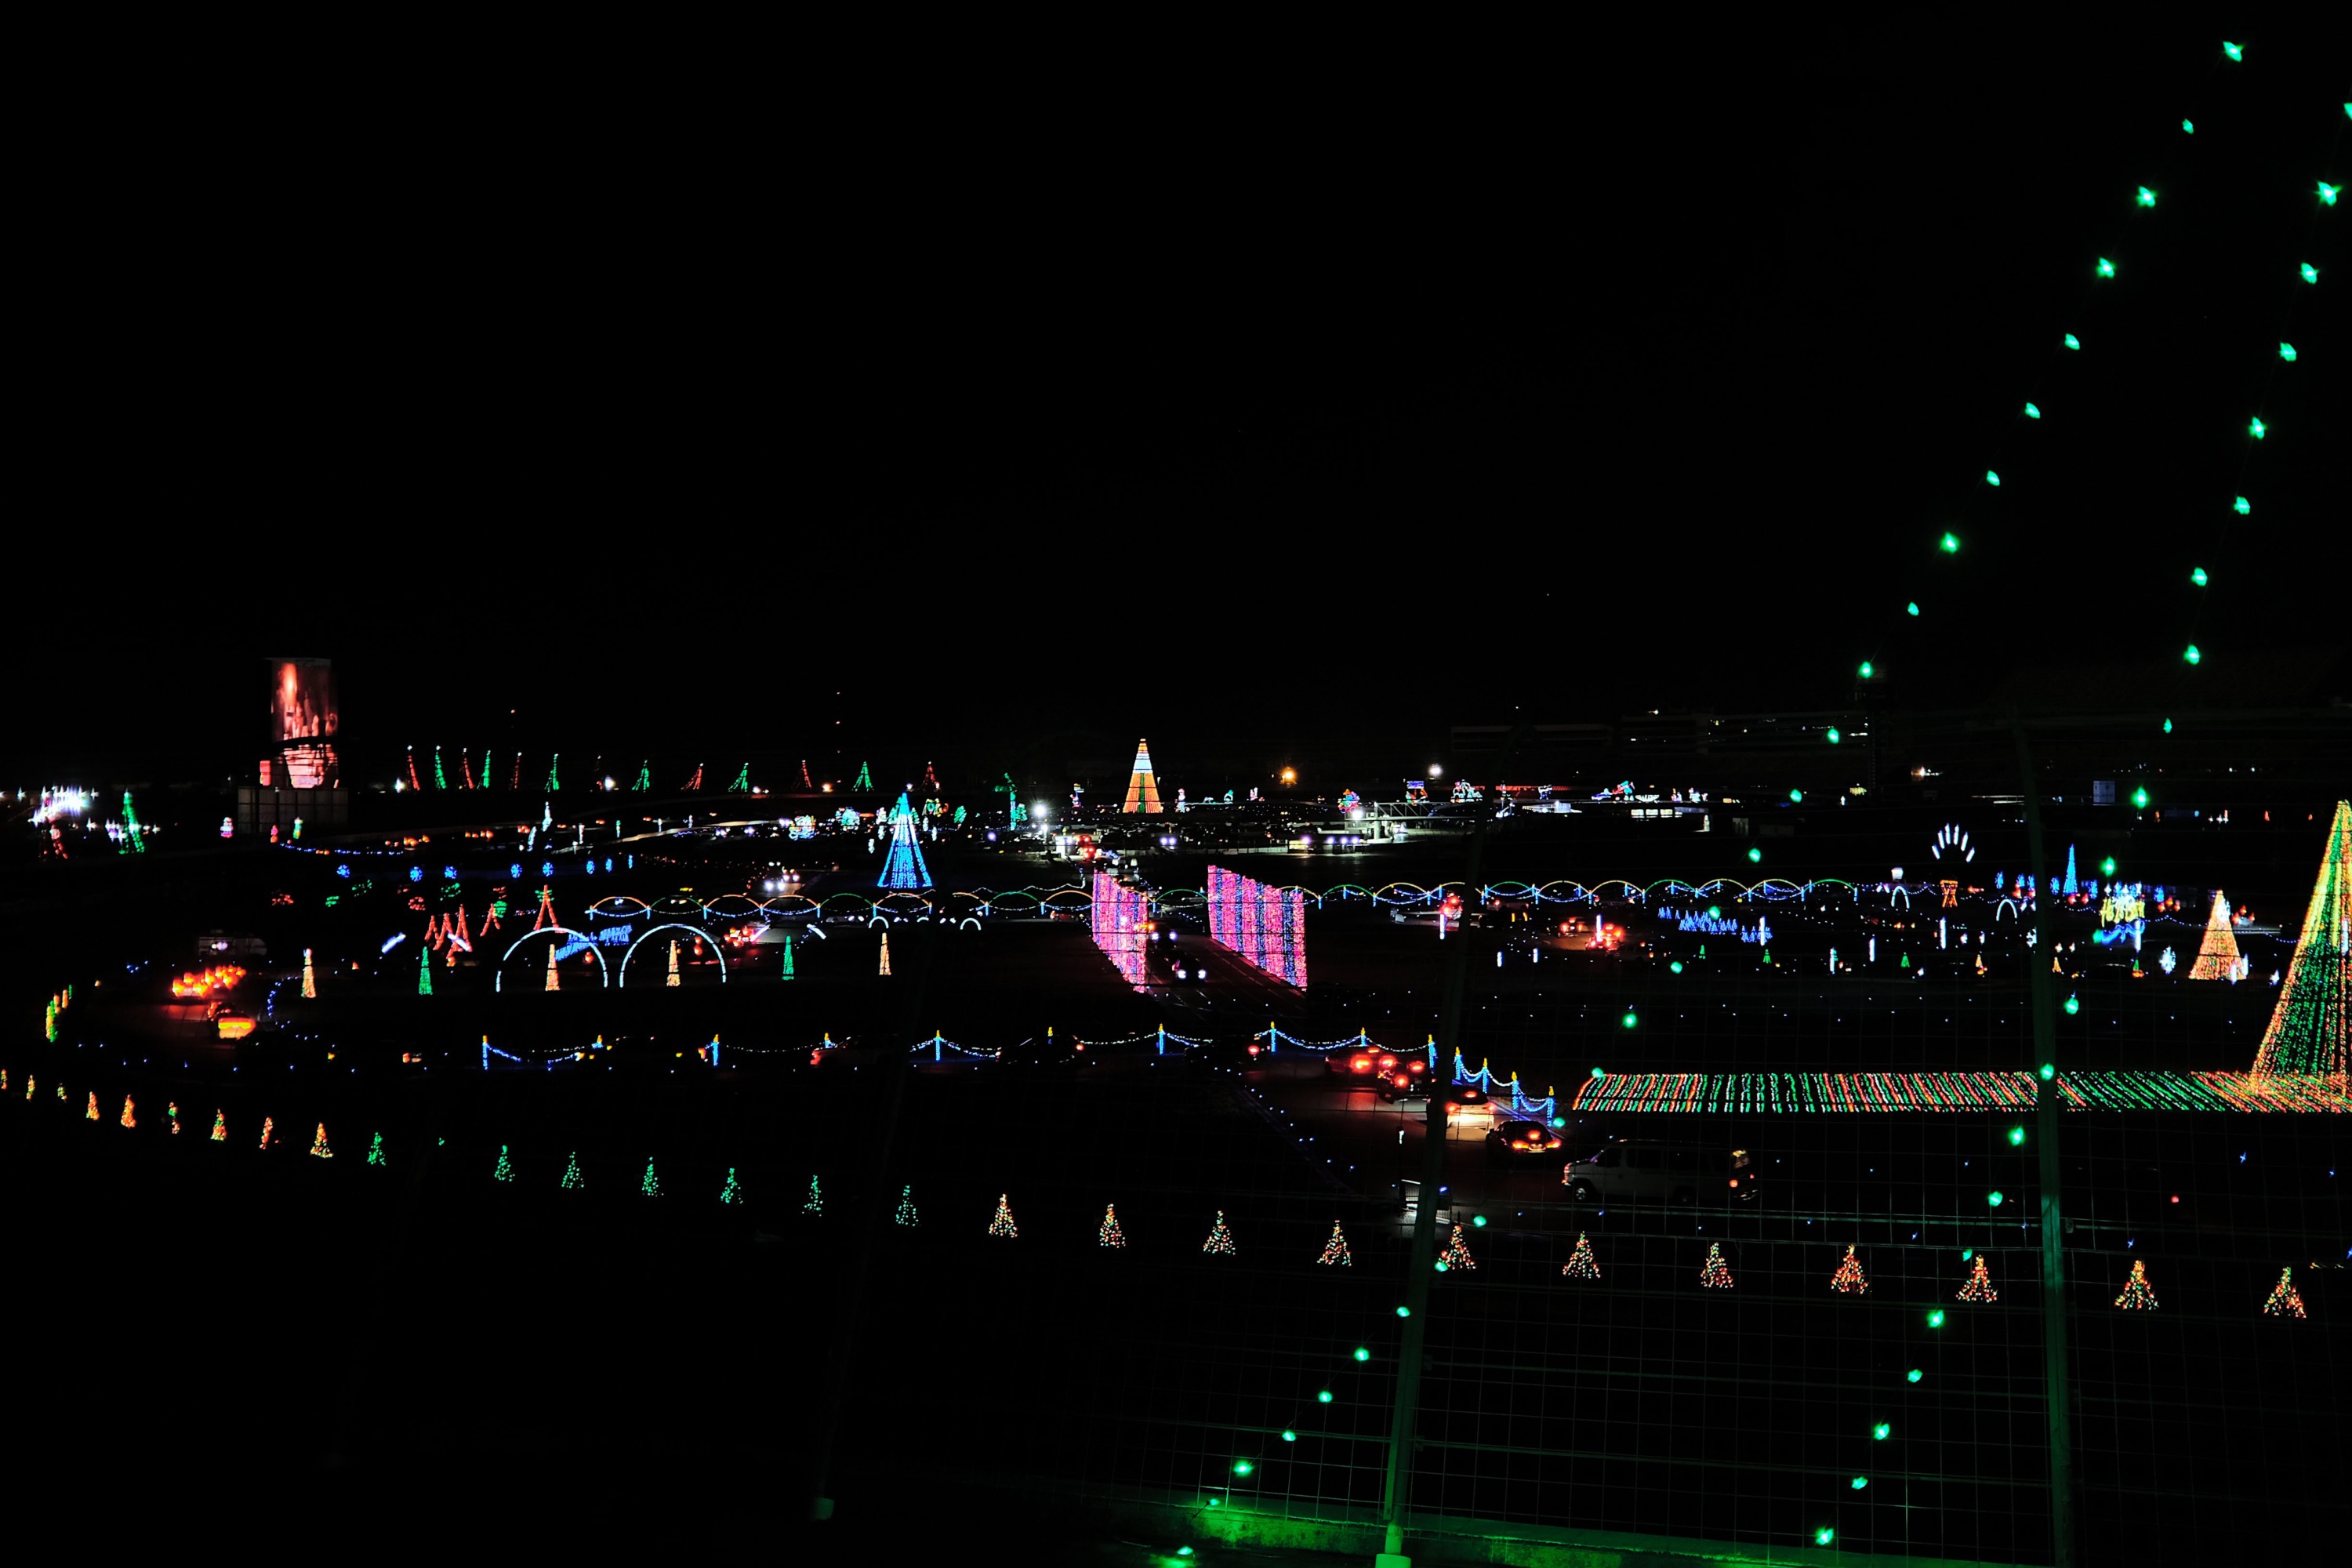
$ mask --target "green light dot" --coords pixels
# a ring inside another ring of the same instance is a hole
[[[2309,284],[2315,285],[2319,275],[2318,269],[2307,262],[2300,265],[2299,271],[2303,280]]]
[[[2004,1196],[1998,1189],[1988,1193],[1987,1199],[1989,1206],[1995,1207],[2000,1206],[2004,1200]]]
[[[1400,1319],[1410,1318],[1412,1310],[1406,1306],[1400,1305],[1396,1310],[1396,1314]]]
[[[2142,787],[2135,790],[2133,798],[2136,807],[2144,809],[2148,805],[2150,798],[2146,789]]]
[[[1840,731],[1832,727],[1826,731],[1826,738],[1829,743],[1835,744],[1842,742],[1842,736]]]
[[[2207,586],[2209,580],[2208,574],[2201,566],[2191,569],[2190,579],[2193,584],[2200,587]]]
[[[1751,864],[1760,863],[1761,856],[1760,848],[1751,847],[1747,852],[1747,857]]]
[[[1221,1499],[1213,1497],[1209,1500],[1209,1505],[1213,1507],[1221,1506]]]
[[[1942,537],[1939,542],[1939,547],[1945,553],[1956,553],[1961,545],[1956,534],[1947,531]]]
[[[1873,1430],[1874,1439],[1883,1441],[1888,1438],[1891,1435],[1891,1424],[1882,1422],[1875,1425]]]
[[[1816,1529],[1814,1538],[1817,1544],[1825,1546],[1831,1544],[1835,1537],[1834,1530],[1826,1526]]]
[[[2116,275],[2116,268],[2108,258],[2102,257],[2097,258],[2096,268],[2097,276],[2103,279],[2113,279]]]
[[[2079,1013],[2080,1007],[2079,998],[2074,994],[2071,994],[2063,1005],[2063,1009],[2068,1016],[2074,1016]]]
[[[2002,482],[1997,471],[1986,470],[1985,478],[1989,487],[1999,488]]]
[[[2185,118],[2181,122],[2181,128],[2185,133],[2193,134],[2195,129],[2192,121]]]
[[[1252,1473],[1255,1468],[1252,1462],[1246,1459],[1240,1459],[1235,1461],[1233,1467],[1234,1473],[1240,1476],[1246,1476]]]
[[[2232,42],[2224,41],[2222,47],[2225,56],[2233,62],[2242,62],[2243,51],[2242,47]]]
[[[1873,662],[1865,661],[1859,666],[1858,674],[1863,679],[1871,679],[1874,673],[1874,668]]]
[[[2299,355],[2292,344],[2282,342],[2279,345],[2279,355],[2283,362],[2294,363]]]
[[[1606,1075],[1604,1068],[1596,1066],[1591,1069],[1590,1077],[1596,1081],[1605,1079]]]
[[[1433,1264],[1434,1271],[1441,1273],[1447,1272],[1451,1269],[1449,1264],[1443,1259],[1439,1259]]]
[[[1193,1549],[1187,1544],[1178,1549],[1177,1555],[1181,1557],[1191,1557],[1193,1553]]]
[[[2063,334],[2063,344],[2069,350],[2079,351],[2081,344],[2075,334],[2070,332]]]
[[[2317,192],[2324,205],[2333,207],[2336,204],[2339,188],[2321,181],[2317,186]]]
[[[1352,1353],[1355,1361],[1360,1363],[1369,1362],[1370,1353],[1368,1348],[1360,1346],[1356,1348]]]
[[[1486,1215],[1478,1215],[1473,1217],[1473,1226],[1476,1228],[1486,1227],[1488,1222]]]
[[[1707,911],[1709,919],[1721,919],[1721,913],[1719,906],[1710,905]]]
[[[2042,416],[2042,412],[2037,405],[2031,402],[2027,402],[2023,406],[2023,413],[2026,417],[2038,420]]]
[[[1564,1116],[1556,1116],[1552,1119],[1551,1125],[1556,1129],[1563,1129],[1568,1125]]]
[[[2053,1063],[2044,1062],[2039,1069],[2039,1075],[2042,1080],[2047,1081],[2053,1079],[2055,1075],[2055,1068]]]
[[[1803,793],[1801,788],[1792,788],[1790,792],[1790,800],[1793,803],[1801,803],[1803,796]]]
[[[1285,1429],[1280,1435],[1283,1441],[1296,1443],[1297,1435],[1294,1429]]]
[[[1911,616],[1916,617],[1919,616],[1920,610],[1918,604],[1915,601],[1906,603],[1906,614]]]
[[[2103,858],[2101,865],[2102,877],[2113,877],[2116,868],[2116,863],[2112,857]]]
[[[1855,1476],[1850,1483],[1852,1489],[1859,1490],[1864,1489],[1868,1486],[1868,1479],[1864,1476]]]
[[[2157,204],[2156,195],[2148,188],[2143,185],[2137,188],[2136,200],[2137,205],[2152,209]]]
[[[1622,1021],[1622,1026],[1629,1029],[1636,1026],[1638,1020],[1636,1013],[1630,1010],[1623,1015]]]
[[[2258,417],[2250,419],[2248,429],[2251,436],[2257,440],[2264,438],[2267,433],[2264,422]]]
[[[1929,1312],[1927,1320],[1928,1327],[1935,1328],[1940,1328],[1944,1322],[1944,1312],[1939,1309]]]
[[[1326,1389],[1318,1392],[1317,1396],[1318,1404],[1329,1404],[1333,1402],[1334,1396],[1330,1390]]]
[[[2027,1138],[2024,1128],[2021,1125],[2011,1129],[2008,1134],[2008,1141],[2013,1146],[2021,1146]]]
[[[2183,655],[2185,661],[2192,665],[2196,665],[2201,662],[2201,652],[2197,645],[2191,644],[2187,647]]]
[[[1909,1371],[1906,1375],[1906,1381],[1912,1384],[1918,1384],[1922,1379],[1924,1374],[1920,1369],[1915,1368]]]
[[[1974,1255],[1973,1248],[1963,1248],[1960,1255],[1960,1260],[1964,1262],[1972,1261]]]
[[[2163,732],[2169,735],[2173,731],[2173,722],[2168,717],[2163,722]]]
[[[1672,961],[1669,965],[1670,973],[1680,975],[1684,971],[1684,964],[1679,961]]]

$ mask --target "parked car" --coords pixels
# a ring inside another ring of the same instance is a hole
[[[1517,1164],[1544,1160],[1557,1155],[1564,1143],[1559,1134],[1539,1121],[1515,1120],[1489,1130],[1485,1140],[1489,1163],[1496,1164]]]
[[[1561,1182],[1576,1203],[1658,1203],[1685,1205],[1705,1201],[1746,1204],[1756,1202],[1759,1181],[1751,1151],[1705,1143],[1645,1138],[1612,1139],[1588,1156],[1566,1163]]]

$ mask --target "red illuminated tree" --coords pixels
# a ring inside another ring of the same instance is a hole
[[[1703,1267],[1700,1282],[1704,1288],[1727,1289],[1733,1289],[1735,1283],[1718,1242],[1710,1244],[1709,1252]]]
[[[1866,1294],[1869,1287],[1863,1267],[1856,1257],[1856,1245],[1849,1245],[1843,1259],[1832,1279],[1832,1289],[1839,1293],[1856,1294]]]
[[[1998,1294],[1990,1279],[1985,1258],[1980,1254],[1974,1258],[1972,1273],[1957,1294],[1956,1300],[1971,1302],[1992,1303],[1998,1300]]]
[[[1570,1259],[1563,1265],[1562,1275],[1570,1279],[1597,1280],[1602,1277],[1588,1233],[1580,1231],[1578,1241]]]

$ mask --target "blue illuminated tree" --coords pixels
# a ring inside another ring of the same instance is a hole
[[[890,890],[925,891],[933,886],[918,843],[919,830],[908,797],[903,791],[891,816],[891,841],[878,886]]]

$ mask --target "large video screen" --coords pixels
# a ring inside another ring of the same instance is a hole
[[[339,720],[331,660],[317,658],[279,658],[271,660],[270,742],[280,746],[298,742],[331,739],[338,733]]]

